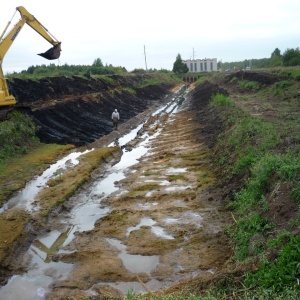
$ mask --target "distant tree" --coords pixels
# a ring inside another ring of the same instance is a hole
[[[183,62],[180,54],[178,54],[176,58],[176,60],[173,65],[173,69],[172,71],[176,74],[180,74],[187,73],[189,70],[186,64],[184,63]]]
[[[272,53],[271,55],[270,62],[270,67],[272,67],[281,66],[283,63],[283,59],[280,51],[277,47]]]
[[[92,66],[97,67],[103,67],[103,64],[101,59],[100,58],[96,58],[98,59],[95,59],[92,65]]]
[[[277,48],[272,52],[271,57],[271,58],[275,56],[279,57],[283,56],[281,54],[281,51]]]
[[[300,49],[298,48],[294,49],[288,49],[284,52],[283,57],[283,65],[286,66],[299,66],[300,64]]]

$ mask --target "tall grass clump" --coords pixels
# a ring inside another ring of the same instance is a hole
[[[214,95],[213,95],[210,100],[210,103],[213,104],[219,105],[222,106],[232,106],[234,105],[232,101],[231,101],[229,97],[228,97],[223,94],[218,93]]]
[[[12,156],[18,153],[25,153],[28,151],[28,147],[34,143],[39,142],[35,134],[36,132],[36,126],[34,122],[27,116],[17,111],[12,113],[9,119],[4,121],[0,123],[0,161]]]
[[[291,187],[291,196],[299,196],[300,166],[300,157],[297,157],[290,154],[273,154],[267,153],[255,162],[251,170],[251,176],[246,183],[245,187],[240,192],[236,193],[234,204],[234,206],[239,214],[242,215],[256,208],[261,205],[266,193],[268,193],[270,188],[270,184],[274,184],[273,180],[271,180],[271,176],[275,176],[281,181],[288,183]],[[293,197],[295,201],[299,201],[298,197]]]
[[[253,81],[241,80],[243,81],[239,81],[239,85],[246,90],[253,91],[258,91],[260,88],[260,86],[258,82]]]
[[[264,121],[258,118],[256,118],[241,116],[236,119],[231,121],[231,128],[226,135],[222,136],[222,152],[226,162],[232,160],[228,166],[234,173],[241,173],[247,171],[258,159],[260,157],[273,149],[280,143],[280,137],[273,124]]]

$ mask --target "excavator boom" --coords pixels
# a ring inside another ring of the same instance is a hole
[[[51,44],[54,46],[43,53],[39,53],[38,55],[50,60],[56,59],[60,57],[61,47],[61,42],[60,42],[50,34],[48,30],[32,15],[31,15],[24,7],[20,6],[15,9],[20,12],[21,18],[14,26],[7,35],[3,38],[10,23],[10,21],[4,30],[0,38],[0,106],[14,105],[17,102],[13,95],[10,95],[8,88],[7,83],[2,70],[2,64],[4,57],[14,41],[23,27],[25,23],[33,29]]]

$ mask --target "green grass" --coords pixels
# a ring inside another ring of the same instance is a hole
[[[27,116],[19,112],[15,111],[10,115],[9,119],[2,122],[0,122],[0,142],[1,140],[0,149],[0,162],[4,160],[17,154],[23,154],[28,152],[28,148],[32,145],[39,142],[35,135],[36,130],[36,126],[32,120]]]
[[[234,105],[232,101],[231,101],[229,97],[228,97],[223,94],[216,94],[212,96],[210,102],[212,104],[223,106],[232,106]]]
[[[257,91],[261,88],[259,83],[254,81],[253,81],[241,80],[243,81],[239,81],[238,84],[244,89],[250,91]]]
[[[245,282],[246,286],[259,286],[266,289],[272,289],[276,291],[284,291],[287,286],[293,287],[298,290],[299,286],[299,282],[300,270],[300,236],[296,235],[289,235],[289,241],[281,247],[281,249],[278,253],[278,257],[273,261],[263,260],[259,267],[258,271],[254,273],[250,272],[246,274]]]

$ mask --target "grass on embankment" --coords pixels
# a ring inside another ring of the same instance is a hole
[[[300,220],[299,204],[300,200],[300,162],[299,143],[299,132],[286,129],[299,127],[300,110],[299,105],[293,93],[284,92],[284,101],[276,100],[276,110],[272,109],[272,119],[269,114],[251,115],[241,111],[230,99],[220,101],[213,97],[212,104],[228,122],[223,134],[219,138],[215,153],[215,157],[223,174],[231,178],[244,176],[245,180],[241,182],[242,186],[231,199],[227,199],[228,207],[237,223],[228,229],[229,236],[234,246],[235,252],[233,263],[237,265],[244,265],[245,271],[243,275],[237,273],[237,278],[228,278],[219,281],[210,292],[218,299],[283,299],[299,299],[300,295],[299,285],[300,269],[300,240],[299,236]],[[272,86],[253,91],[249,96],[248,101],[252,99],[262,107],[274,108],[273,92],[276,88],[276,95],[283,94],[279,91],[280,85],[276,83]],[[290,81],[293,90],[299,89],[299,83]],[[286,114],[294,118],[285,118]]]

